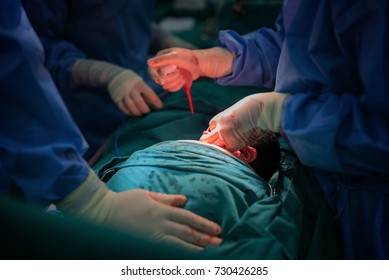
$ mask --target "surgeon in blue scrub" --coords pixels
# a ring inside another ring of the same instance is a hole
[[[92,157],[105,140],[123,121],[127,116],[141,116],[163,106],[162,102],[158,96],[162,88],[151,80],[147,72],[147,62],[149,47],[153,42],[153,48],[175,46],[192,46],[188,43],[158,29],[152,22],[154,0],[141,1],[131,0],[113,0],[109,1],[95,0],[80,1],[76,0],[21,0],[31,23],[42,42],[45,52],[45,65],[52,76],[64,101],[76,123],[86,139],[90,147],[84,156],[88,161]]]
[[[251,85],[270,88],[275,91],[248,96],[214,117],[210,122],[211,133],[203,137],[202,141],[219,145],[231,151],[236,151],[269,130],[281,133],[295,150],[302,164],[314,170],[328,200],[336,212],[336,218],[341,226],[345,254],[348,259],[389,259],[389,74],[389,3],[385,0],[359,0],[333,1],[289,0],[284,3],[274,29],[263,28],[242,36],[231,30],[220,31],[217,46],[204,50],[190,50],[175,48],[162,51],[149,61],[150,71],[154,79],[166,89],[173,91],[180,89],[185,83],[177,66],[189,70],[194,80],[202,76],[213,78],[222,85]]]
[[[121,193],[110,192],[106,186],[91,169],[81,154],[88,146],[66,108],[48,72],[43,65],[43,49],[18,0],[0,0],[0,174],[0,195],[15,195],[24,200],[40,202],[43,206],[53,203],[66,215],[71,215],[100,224],[115,227],[147,236],[153,239],[172,243],[194,250],[219,244],[221,240],[216,236],[220,234],[220,227],[212,222],[181,208],[187,197],[180,195],[166,195],[137,189]],[[2,229],[7,229],[3,224]]]

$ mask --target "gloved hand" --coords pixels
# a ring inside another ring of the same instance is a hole
[[[185,196],[181,195],[170,195],[146,191],[147,190],[135,189],[124,192],[116,193],[108,190],[103,182],[102,183],[92,170],[87,179],[83,184],[57,204],[58,209],[66,213],[71,213],[81,218],[91,220],[97,223],[119,228],[146,236],[152,239],[178,245],[188,249],[199,250],[205,247],[216,246],[221,243],[221,238],[215,237],[221,233],[220,227],[216,224],[184,209],[178,208],[186,202]]]
[[[110,94],[112,99],[118,106],[123,113],[129,116],[140,116],[149,113],[150,109],[149,105],[152,105],[157,108],[162,108],[162,102],[155,92],[143,81],[143,79],[134,72],[130,70],[124,70],[114,77],[108,85],[108,90]]]
[[[162,102],[153,90],[145,83],[141,77],[131,70],[106,62],[88,59],[78,59],[75,63],[72,69],[72,75],[75,82],[80,85],[95,86],[107,86],[111,98],[123,113],[130,116],[140,116],[149,113],[150,109],[149,105],[152,105],[157,108],[162,108]]]
[[[197,80],[201,76],[212,78],[218,78],[231,73],[234,56],[231,52],[226,49],[218,47],[213,47],[213,48],[197,50],[192,50],[181,48],[172,48],[159,51],[156,56],[148,60],[149,69],[149,73],[153,80],[167,90],[174,92],[179,90],[184,86],[185,82],[184,78],[178,68],[185,69],[191,73],[193,80]]]
[[[285,101],[289,94],[285,94],[274,92],[261,93],[248,96],[239,101],[235,104],[217,115],[211,119],[208,130],[200,139],[201,141],[216,145],[226,149],[232,152],[239,150],[248,145],[254,145],[261,136],[270,131],[277,132],[281,132],[281,120],[282,108]]]

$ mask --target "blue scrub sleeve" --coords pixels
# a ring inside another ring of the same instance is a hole
[[[87,145],[70,116],[49,74],[43,65],[43,50],[38,38],[31,26],[19,2],[14,0],[0,0],[0,74],[0,180],[1,184],[0,191],[10,194],[12,186],[16,186],[23,198],[45,202],[54,202],[64,197],[84,182],[91,170],[82,157],[80,153],[86,149]]]
[[[26,10],[31,23],[38,35],[43,45],[45,52],[45,65],[59,89],[68,91],[76,86],[72,78],[72,69],[74,64],[77,59],[85,58],[85,54],[74,44],[70,41],[66,41],[66,33],[68,21],[67,20],[71,15],[69,14],[68,7],[70,4],[68,0],[58,0],[54,1],[48,0],[22,0],[23,6]]]
[[[362,175],[374,173],[388,174],[389,166],[389,108],[388,104],[389,96],[389,27],[388,5],[387,1],[352,1],[352,4],[343,6],[343,12],[338,6],[334,16],[337,20],[332,23],[337,40],[344,54],[352,57],[354,67],[348,67],[348,73],[357,72],[352,78],[337,82],[338,88],[347,86],[351,92],[340,93],[332,91],[313,93],[299,92],[287,100],[283,110],[282,125],[287,137],[295,150],[303,164],[325,170],[354,175]],[[324,66],[329,64],[328,59],[320,64]],[[311,33],[316,34],[313,29]],[[357,86],[356,90],[351,88]]]
[[[236,31],[228,30],[220,31],[217,42],[214,45],[224,47],[234,53],[236,58],[233,65],[233,69],[232,73],[216,80],[218,84],[224,85],[253,86],[269,88],[274,88],[277,69],[284,33],[282,26],[283,19],[283,15],[281,12],[275,24],[275,30],[264,27],[257,30],[241,36]]]

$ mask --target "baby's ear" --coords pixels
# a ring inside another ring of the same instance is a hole
[[[241,152],[239,156],[239,158],[247,163],[249,163],[255,160],[257,156],[257,152],[256,149],[250,146],[246,146],[248,147],[245,147],[240,150]]]

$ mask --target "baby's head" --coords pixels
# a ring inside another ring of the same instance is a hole
[[[243,161],[247,164],[260,176],[265,180],[269,181],[272,176],[278,169],[280,165],[281,161],[281,153],[279,143],[276,136],[273,132],[269,132],[264,134],[259,138],[255,144],[251,146],[247,146],[239,150],[232,153],[224,149],[223,150],[229,153],[234,155]],[[209,133],[209,131],[204,131],[202,135]]]
[[[268,182],[275,172],[279,169],[281,161],[281,153],[279,143],[274,133],[270,132],[265,134],[260,137],[255,145],[244,148],[242,150],[250,148],[255,149],[257,154],[255,159],[248,163],[254,170],[260,176]]]

